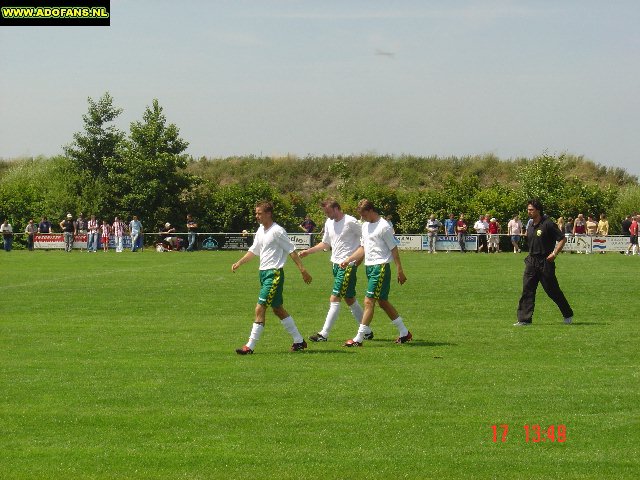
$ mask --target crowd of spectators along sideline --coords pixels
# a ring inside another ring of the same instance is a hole
[[[456,217],[452,212],[444,222],[440,222],[433,213],[424,227],[428,237],[428,248],[427,253],[435,253],[435,242],[438,234],[443,233],[449,236],[457,236],[461,253],[466,253],[465,236],[470,233],[475,233],[478,238],[476,252],[497,253],[501,251],[499,239],[500,235],[508,236],[514,253],[521,253],[520,244],[522,237],[526,235],[526,229],[531,221],[530,219],[525,227],[518,215],[514,215],[507,225],[506,231],[504,233],[498,219],[489,215],[481,215],[471,229],[463,213]],[[567,238],[584,236],[601,237],[609,236],[609,223],[605,214],[601,214],[598,223],[591,214],[585,219],[583,214],[579,214],[575,219],[568,217],[566,221],[562,216],[558,218],[556,224],[560,230]],[[640,220],[640,214],[627,216],[621,225],[622,235],[630,237],[626,254],[638,255],[638,224]],[[576,253],[591,253],[587,248],[583,250],[578,249]]]
[[[520,253],[521,238],[526,234],[526,228],[517,214],[510,219],[504,232],[500,223],[496,218],[489,215],[481,215],[471,228],[463,213],[456,217],[453,213],[442,223],[432,214],[424,227],[428,237],[428,246],[427,253],[437,253],[435,248],[437,236],[442,233],[449,236],[457,236],[461,253],[466,253],[465,236],[474,232],[478,238],[476,252],[493,253],[500,253],[500,236],[508,236],[513,253]],[[130,222],[126,223],[116,217],[111,225],[106,219],[99,223],[93,214],[87,220],[81,212],[74,222],[70,212],[59,224],[65,243],[65,251],[72,251],[74,235],[87,235],[87,252],[96,252],[100,246],[106,252],[109,248],[109,240],[113,235],[116,252],[123,252],[123,235],[131,235],[131,251],[134,252],[143,248],[144,229],[137,216],[133,216]],[[605,214],[601,214],[598,223],[591,214],[585,219],[583,213],[574,218],[570,217],[559,217],[556,223],[558,227],[567,237],[592,236],[609,236],[609,223]],[[189,213],[186,218],[186,224],[188,237],[186,246],[183,239],[177,236],[175,228],[168,222],[160,226],[158,232],[159,238],[158,249],[177,251],[181,250],[192,251],[196,249],[197,223]],[[636,213],[625,218],[621,224],[622,235],[630,237],[626,255],[640,255],[638,244],[638,226],[640,215]],[[23,231],[27,236],[27,249],[34,250],[34,234],[54,234],[53,226],[45,215],[37,225],[32,218]],[[5,251],[11,251],[14,231],[6,218],[0,227],[3,238],[3,247]],[[316,225],[307,215],[300,225],[300,229],[310,234],[314,232]],[[577,248],[576,253],[590,253],[588,249]]]
[[[65,251],[72,252],[74,240],[77,235],[86,235],[87,243],[87,252],[95,253],[100,248],[108,252],[111,238],[115,246],[116,253],[124,251],[123,242],[125,235],[131,235],[131,251],[135,252],[143,248],[144,242],[144,228],[138,217],[134,215],[130,221],[126,222],[116,216],[111,224],[106,219],[99,222],[93,214],[87,219],[82,212],[75,221],[69,212],[58,224],[63,237]],[[193,251],[196,246],[196,235],[198,224],[189,213],[186,220],[188,239],[188,245],[176,235],[176,229],[168,222],[160,226],[158,230],[158,244],[164,249]],[[43,215],[40,222],[36,224],[33,219],[29,220],[24,230],[28,250],[34,250],[34,239],[36,234],[47,235],[60,234],[54,231],[54,226],[47,217]],[[10,251],[12,247],[14,234],[13,227],[5,218],[0,228],[3,239],[3,247],[4,251]]]

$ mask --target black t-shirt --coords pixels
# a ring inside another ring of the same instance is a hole
[[[622,234],[627,236],[630,235],[630,227],[632,223],[632,220],[628,219],[625,219],[622,223],[621,228],[622,226]]]
[[[527,238],[529,249],[529,255],[540,256],[547,256],[554,250],[556,242],[564,239],[564,235],[553,221],[552,221],[545,214],[537,225],[532,222],[527,226]]]
[[[63,231],[69,233],[73,233],[74,231],[74,222],[70,220],[63,220],[62,225]]]

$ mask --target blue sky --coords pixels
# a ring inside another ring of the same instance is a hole
[[[344,154],[368,152],[446,156],[494,153],[503,159],[569,152],[640,175],[640,1],[354,1],[238,0],[186,1],[111,0],[111,27],[0,27],[0,158],[58,154],[81,128],[88,97],[97,99],[107,90],[124,111],[117,124],[125,130],[156,97],[189,144],[188,153],[195,156]]]

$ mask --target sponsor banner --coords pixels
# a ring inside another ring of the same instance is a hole
[[[396,240],[398,244],[398,248],[401,250],[421,250],[423,245],[423,240],[422,235],[396,235]]]
[[[457,235],[450,236],[438,235],[436,241],[436,250],[445,251],[459,251],[460,247],[458,241]],[[467,235],[465,238],[465,246],[468,251],[475,251],[477,248],[477,235]],[[428,235],[422,235],[422,250],[429,250],[428,241]]]
[[[253,234],[231,233],[232,234],[216,235],[207,236],[202,243],[202,249],[213,250],[219,248],[222,250],[247,250],[253,243]]]
[[[564,246],[563,251],[570,252],[578,252],[591,253],[591,243],[592,237],[584,235],[578,235],[574,236],[566,237],[567,241]]]
[[[61,232],[60,234],[34,234],[34,249],[65,249],[64,236]],[[75,235],[73,246],[74,249],[87,249],[87,234],[83,234],[81,235]],[[123,235],[123,248],[131,248],[131,235]],[[115,237],[112,235],[109,240],[109,248],[116,249]],[[102,239],[99,235],[98,239],[99,243],[99,248],[102,248]]]
[[[293,242],[297,249],[307,249],[311,247],[311,240],[313,234],[307,234],[303,233],[299,234],[292,234],[288,234],[289,239]]]
[[[608,252],[606,251],[621,252],[626,251],[629,243],[629,237],[623,236],[608,236],[606,237],[592,237],[591,247],[591,251],[595,253],[598,252]]]

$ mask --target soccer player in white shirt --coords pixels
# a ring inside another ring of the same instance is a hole
[[[321,243],[299,253],[301,258],[314,253],[332,248],[331,259],[333,266],[334,285],[330,297],[330,304],[323,328],[317,333],[308,337],[315,342],[327,341],[330,332],[338,316],[343,297],[356,321],[359,326],[363,315],[363,310],[355,297],[355,290],[357,270],[358,266],[349,264],[344,269],[339,265],[360,247],[360,241],[362,233],[361,224],[353,217],[344,213],[341,209],[340,205],[335,199],[326,199],[321,205],[327,217],[324,228],[324,234]],[[373,339],[373,332],[369,329],[364,338]]]
[[[350,347],[361,346],[373,317],[376,301],[387,314],[398,330],[399,335],[394,342],[399,344],[408,342],[412,339],[412,335],[403,323],[403,319],[388,300],[391,273],[389,263],[392,258],[397,268],[397,280],[402,286],[407,280],[403,270],[392,228],[386,220],[380,216],[372,202],[364,198],[358,205],[358,212],[363,220],[361,246],[351,255],[340,264],[343,268],[352,262],[360,262],[364,257],[368,282],[363,317],[357,335],[352,339],[346,341],[343,346]]]
[[[284,265],[289,255],[300,270],[304,281],[308,284],[312,282],[312,277],[305,269],[300,258],[295,250],[295,246],[288,237],[285,230],[279,225],[273,221],[273,206],[271,202],[262,201],[258,203],[255,208],[256,219],[261,226],[257,230],[253,243],[249,250],[242,258],[232,265],[232,273],[236,271],[242,264],[246,263],[256,256],[260,257],[260,273],[261,289],[255,311],[255,320],[247,344],[235,351],[241,355],[252,354],[264,328],[267,307],[272,307],[273,311],[280,319],[283,326],[292,337],[294,341],[290,351],[299,351],[307,348],[307,344],[299,332],[293,319],[283,306]]]

